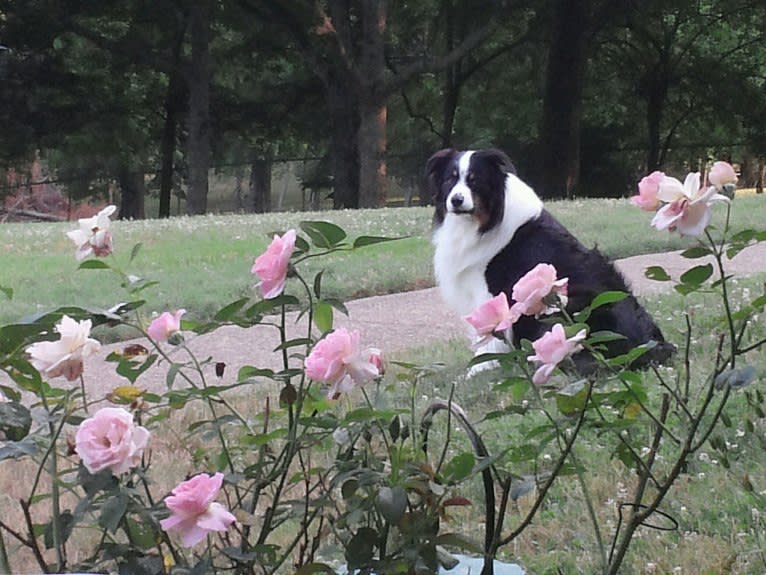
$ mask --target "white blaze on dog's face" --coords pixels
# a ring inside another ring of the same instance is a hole
[[[456,182],[447,195],[445,205],[448,212],[459,214],[472,214],[474,210],[474,201],[469,183],[469,177],[471,182],[475,179],[475,175],[470,171],[470,161],[473,151],[467,151],[460,155],[452,170],[451,176]]]

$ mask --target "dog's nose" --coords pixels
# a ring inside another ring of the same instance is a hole
[[[460,207],[463,203],[464,202],[464,198],[462,194],[458,193],[457,193],[452,196],[451,201],[452,206],[456,208]]]

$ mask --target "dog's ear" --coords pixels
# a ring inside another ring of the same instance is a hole
[[[426,164],[425,175],[428,182],[434,188],[434,192],[438,190],[442,184],[444,171],[447,165],[455,155],[456,151],[450,148],[446,148],[435,152],[429,159]]]
[[[516,170],[515,167],[507,155],[501,150],[493,148],[476,151],[475,156],[484,158],[492,162],[505,174],[516,174]]]

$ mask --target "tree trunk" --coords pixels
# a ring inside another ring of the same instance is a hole
[[[210,6],[206,0],[201,0],[193,3],[190,9],[191,63],[188,74],[189,101],[188,136],[189,175],[186,210],[188,215],[203,214],[207,211],[208,177],[210,154],[209,84],[210,72],[209,35]]]
[[[173,186],[174,166],[174,158],[177,144],[176,133],[178,118],[183,103],[180,86],[180,79],[177,73],[173,72],[170,77],[165,104],[165,116],[161,144],[161,156],[159,202],[159,218],[166,218],[170,217],[170,205]]]
[[[361,23],[363,31],[361,42],[360,64],[359,69],[361,79],[360,110],[360,123],[358,136],[359,156],[359,208],[379,207],[385,204],[386,192],[386,149],[387,143],[386,134],[387,108],[385,99],[379,91],[384,84],[385,61],[384,54],[384,36],[387,20],[387,6],[385,0],[361,0]]]
[[[577,185],[579,176],[580,136],[582,105],[582,94],[587,62],[587,44],[590,0],[558,0],[556,4],[546,76],[541,133],[540,193],[549,198],[564,198],[571,197]]]
[[[358,137],[360,162],[359,177],[359,208],[375,208],[385,205],[386,195],[386,174],[387,170],[386,157],[386,131],[387,109],[385,104],[373,102],[369,103],[363,102],[361,106],[360,125]]]
[[[663,159],[663,150],[661,134],[662,122],[664,108],[668,87],[668,81],[664,74],[657,75],[652,74],[646,79],[647,99],[647,109],[646,114],[648,137],[647,168],[647,172],[652,172],[662,167]]]
[[[145,184],[144,173],[140,171],[133,171],[126,166],[119,168],[118,179],[121,195],[119,214],[119,219],[144,219],[145,215],[144,202],[146,189]]]
[[[249,187],[250,187],[251,204],[252,212],[257,213],[265,213],[271,211],[271,182],[272,160],[268,155],[254,155],[251,165],[251,171]]]
[[[334,76],[328,79],[327,94],[332,127],[331,142],[333,185],[333,208],[338,209],[353,209],[359,207],[359,152],[357,144],[357,134],[359,127],[359,105],[355,92],[348,89],[348,84],[341,79]]]
[[[444,149],[453,147],[453,137],[455,117],[460,94],[460,84],[459,79],[461,72],[462,60],[459,60],[445,69],[445,78],[443,92],[442,117],[442,130],[441,147]],[[446,21],[445,26],[445,52],[450,53],[454,48],[458,25],[461,29],[459,33],[464,34],[464,21],[456,12],[456,7],[449,1],[445,6]]]

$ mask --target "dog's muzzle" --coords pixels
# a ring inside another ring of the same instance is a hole
[[[448,211],[457,214],[469,214],[473,213],[474,207],[472,199],[470,195],[470,190],[467,194],[458,189],[453,189],[450,193],[447,199],[446,206]]]

